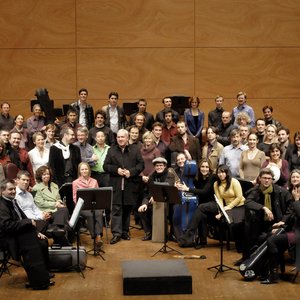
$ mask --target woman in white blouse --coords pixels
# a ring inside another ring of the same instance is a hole
[[[41,132],[38,132],[34,133],[32,138],[35,145],[35,148],[34,148],[28,152],[29,156],[33,168],[34,174],[36,171],[40,166],[47,165],[49,160],[49,151],[50,150],[45,147],[44,137],[42,133]]]

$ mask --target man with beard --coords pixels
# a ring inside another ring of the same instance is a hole
[[[201,153],[199,141],[197,138],[193,137],[187,133],[187,128],[186,124],[182,121],[177,122],[177,135],[171,138],[171,142],[169,146],[169,150],[171,151],[171,165],[174,166],[176,162],[176,156],[180,153],[185,153],[187,159],[191,160],[191,159],[196,161],[197,162],[199,161],[201,157]]]
[[[76,146],[72,144],[74,142],[75,136],[74,131],[69,128],[65,128],[60,131],[61,141],[54,144],[50,149],[49,158],[49,162],[48,164],[52,171],[53,175],[53,181],[60,187],[65,183],[70,183],[77,178],[78,166],[81,161],[81,156],[80,149]]]

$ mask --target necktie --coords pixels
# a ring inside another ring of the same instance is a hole
[[[22,217],[22,216],[17,204],[15,199],[12,200],[12,201],[14,209],[18,216],[21,221]]]

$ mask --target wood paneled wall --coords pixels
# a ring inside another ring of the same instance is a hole
[[[254,107],[258,117],[262,115],[261,108],[267,104],[273,105],[275,111],[274,116],[294,131],[300,128],[297,123],[300,89],[298,82],[300,75],[300,2],[296,0],[258,0],[254,1],[238,0],[125,0],[62,0],[58,1],[46,0],[14,0],[0,2],[0,63],[1,67],[0,86],[0,102],[7,99],[11,104],[13,113],[23,113],[26,117],[30,115],[28,100],[32,98],[37,87],[46,87],[57,108],[64,103],[69,103],[75,99],[79,88],[86,87],[89,91],[89,100],[97,109],[106,104],[108,92],[115,89],[120,95],[120,102],[144,98],[148,99],[148,110],[154,112],[161,109],[161,98],[167,95],[197,95],[202,99],[201,107],[206,114],[214,107],[214,97],[221,93],[225,98],[225,107],[230,111],[235,104],[235,96],[238,91],[245,91],[248,95],[248,103]]]

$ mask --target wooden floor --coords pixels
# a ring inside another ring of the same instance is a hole
[[[143,230],[131,229],[132,240],[128,241],[122,241],[115,245],[104,244],[105,256],[105,262],[100,257],[88,256],[88,265],[93,267],[93,270],[84,270],[85,279],[78,272],[56,273],[55,280],[56,284],[47,291],[34,291],[25,289],[26,275],[21,267],[10,267],[11,276],[5,273],[0,280],[0,299],[20,300],[29,299],[73,300],[78,299],[100,299],[104,300],[117,299],[162,299],[166,300],[173,299],[220,299],[224,300],[245,299],[265,300],[272,299],[299,299],[300,291],[300,275],[295,284],[282,281],[280,283],[266,286],[261,285],[259,281],[245,282],[238,271],[230,271],[219,274],[214,280],[215,270],[206,269],[219,263],[220,255],[220,249],[217,241],[209,240],[209,246],[200,250],[191,249],[179,249],[175,243],[171,242],[168,244],[186,254],[206,255],[207,259],[201,260],[190,259],[186,261],[192,275],[193,287],[193,295],[132,296],[123,296],[121,262],[127,260],[147,259],[160,260],[174,259],[174,253],[158,253],[155,257],[151,257],[162,245],[158,243],[140,241],[143,235]],[[241,256],[233,250],[224,250],[224,264],[231,266]],[[88,235],[81,234],[83,244],[89,250],[92,244]],[[291,270],[292,266],[287,266],[287,273]]]

